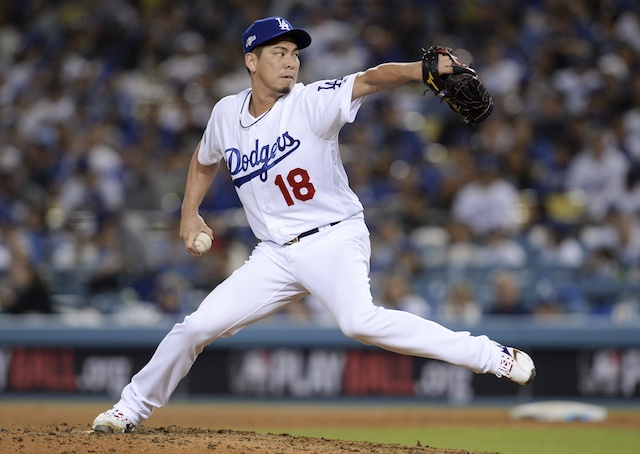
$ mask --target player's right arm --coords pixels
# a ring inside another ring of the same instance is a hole
[[[193,241],[198,232],[204,231],[213,237],[213,232],[207,225],[199,213],[199,208],[205,196],[211,185],[220,165],[220,161],[211,165],[204,165],[200,163],[198,159],[201,143],[199,143],[194,152],[191,159],[186,180],[185,191],[181,209],[180,237],[185,241],[185,245],[188,251],[193,255],[200,255],[193,248]]]

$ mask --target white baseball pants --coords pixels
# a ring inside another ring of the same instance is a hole
[[[436,323],[406,312],[381,308],[373,304],[369,281],[370,242],[368,230],[362,218],[353,218],[302,239],[297,243],[283,246],[269,242],[262,242],[257,245],[248,261],[217,287],[205,298],[197,310],[175,326],[160,343],[151,359],[132,379],[122,392],[121,399],[115,406],[136,425],[149,417],[154,409],[165,405],[181,380],[189,371],[197,357],[208,344],[220,337],[233,335],[244,327],[270,315],[287,305],[311,293],[328,309],[344,334],[361,342],[402,354],[436,359],[468,368],[477,373],[495,372],[501,352],[487,336],[472,336],[467,332],[454,332]]]

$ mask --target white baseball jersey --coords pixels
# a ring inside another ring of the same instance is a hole
[[[363,207],[355,193],[350,189],[338,147],[338,134],[344,124],[353,122],[364,98],[351,101],[353,83],[357,75],[353,74],[340,79],[320,81],[309,85],[296,84],[290,94],[281,97],[269,111],[256,119],[248,113],[250,90],[221,99],[214,107],[209,121],[202,138],[198,159],[201,164],[210,165],[224,159],[232,177],[237,192],[246,212],[252,231],[257,238],[283,244],[306,231],[362,213]]]

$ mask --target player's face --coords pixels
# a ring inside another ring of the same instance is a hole
[[[258,69],[257,73],[266,87],[280,94],[288,94],[296,83],[300,66],[299,55],[299,50],[297,45],[292,38],[284,37],[282,39],[264,47],[257,64]]]

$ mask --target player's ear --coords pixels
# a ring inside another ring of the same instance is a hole
[[[256,71],[257,60],[257,56],[253,53],[252,52],[248,52],[245,56],[245,64],[248,69],[250,73],[252,73]]]

